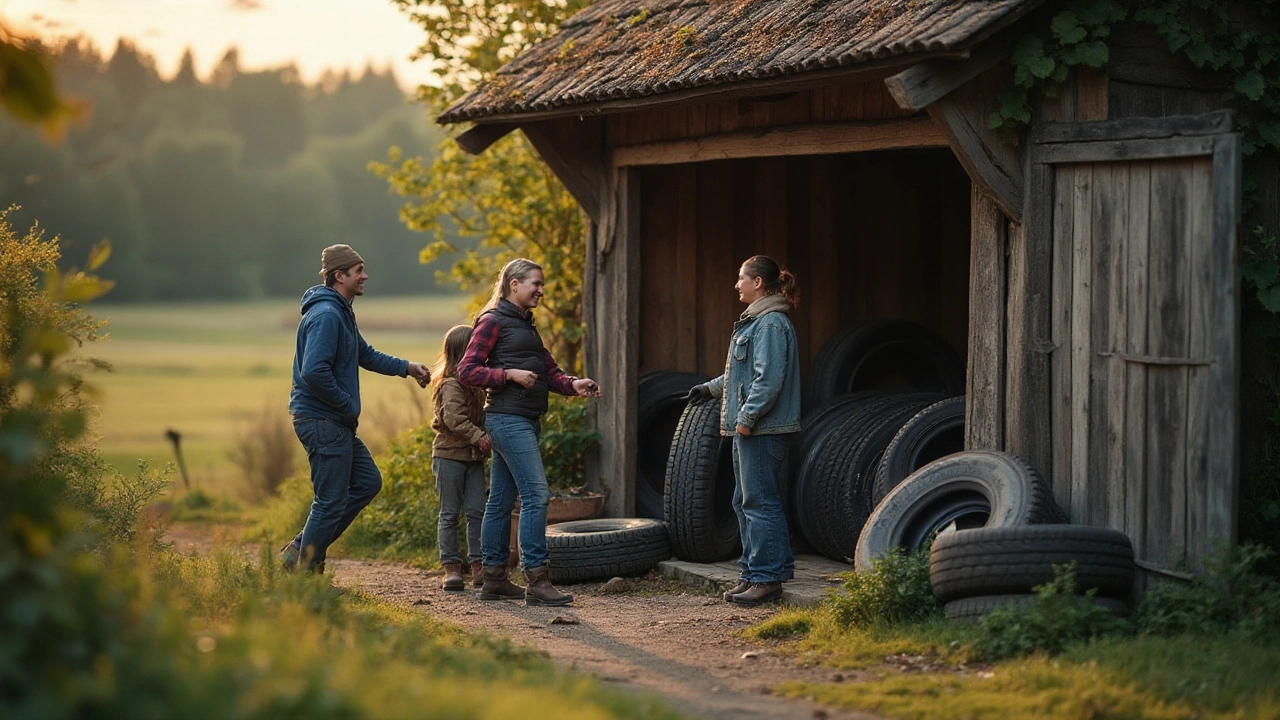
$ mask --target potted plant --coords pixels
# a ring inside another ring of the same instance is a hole
[[[603,511],[605,495],[586,490],[585,476],[585,454],[600,442],[601,435],[588,427],[588,405],[581,401],[554,394],[549,397],[549,409],[541,418],[542,427],[540,449],[551,495],[547,506],[547,524],[599,517]],[[512,516],[509,565],[514,568],[519,560],[518,544],[520,505],[518,501]]]
[[[554,395],[550,398],[548,412],[543,416],[540,446],[551,494],[548,509],[547,523],[553,523],[576,519],[599,517],[603,510],[604,498],[603,494],[586,491],[585,474],[585,454],[599,444],[601,435],[588,426],[588,405],[580,400]]]

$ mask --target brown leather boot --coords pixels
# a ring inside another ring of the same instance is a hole
[[[517,599],[525,595],[525,588],[510,581],[507,569],[505,565],[482,567],[483,584],[477,598],[487,601],[509,599]]]
[[[526,578],[529,583],[525,593],[526,604],[530,606],[562,606],[573,602],[573,595],[561,592],[552,585],[549,576],[549,564],[544,564],[540,567],[525,571]]]
[[[751,606],[781,600],[783,593],[782,582],[767,582],[765,583],[752,583],[751,587],[744,592],[730,596],[729,601],[736,604]]]
[[[722,597],[727,602],[733,602],[731,596],[745,592],[752,586],[747,580],[740,579],[734,587],[724,592]]]
[[[470,563],[471,575],[471,584],[473,588],[478,588],[482,587],[484,581],[483,574],[483,566],[481,561],[473,561]]]
[[[461,563],[444,563],[445,576],[442,583],[442,589],[446,591],[461,591],[465,589],[465,582],[461,575]]]

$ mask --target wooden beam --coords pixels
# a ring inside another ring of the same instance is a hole
[[[456,137],[455,141],[463,150],[472,155],[478,155],[518,126],[511,123],[499,123],[487,124],[476,124]]]
[[[601,159],[603,139],[600,119],[578,120],[572,118],[524,125],[520,128],[540,155],[591,219],[598,219],[601,211],[600,192],[605,170]]]
[[[902,109],[914,111],[923,110],[961,87],[999,63],[1011,53],[1015,38],[1011,33],[983,45],[966,60],[940,59],[927,60],[885,79],[884,82],[892,96]]]
[[[781,127],[764,130],[736,132],[685,140],[618,147],[613,150],[611,164],[615,167],[676,164],[728,159],[775,156],[832,154],[908,148],[946,147],[947,139],[927,117],[915,117],[894,120]]]
[[[1001,139],[988,128],[986,119],[997,88],[990,79],[978,78],[931,104],[928,108],[929,115],[947,139],[957,158],[971,178],[1000,208],[1014,222],[1021,223],[1023,209],[1024,183],[1023,163],[1015,147]]]
[[[1157,160],[1202,155],[1211,155],[1214,151],[1215,142],[1212,136],[1171,137],[1170,138],[1121,140],[1042,145],[1037,155],[1037,161],[1048,163],[1084,163],[1135,160]]]
[[[1192,136],[1213,135],[1232,132],[1232,111],[1221,110],[1200,115],[1157,117],[1138,117],[1099,122],[1082,123],[1078,122],[1048,123],[1037,126],[1031,133],[1032,142],[1041,144],[1166,138],[1180,136]]]
[[[637,480],[637,421],[639,364],[640,260],[640,193],[638,172],[623,168],[611,171],[604,196],[595,251],[588,260],[588,269],[594,268],[593,297],[584,298],[587,303],[594,303],[594,323],[587,333],[594,336],[587,374],[601,384],[603,395],[597,402],[596,429],[603,435],[599,453],[599,479],[606,492],[606,514],[611,517],[632,517],[635,511],[635,484]]]
[[[965,449],[1004,449],[1006,300],[1007,221],[1001,210],[986,193],[974,185],[971,194],[971,259],[969,302],[969,327],[966,404]]]

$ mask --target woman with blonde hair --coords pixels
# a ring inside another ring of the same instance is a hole
[[[490,473],[490,492],[482,524],[483,584],[478,597],[483,601],[523,597],[528,605],[565,605],[573,601],[573,595],[558,591],[550,582],[545,533],[547,504],[550,494],[539,446],[541,416],[547,411],[550,390],[567,396],[600,397],[600,388],[594,380],[567,375],[555,362],[533,323],[533,311],[541,301],[545,282],[541,265],[520,257],[507,263],[498,276],[491,300],[478,317],[465,354],[458,367],[458,378],[465,384],[488,389],[485,426],[492,443],[493,457]],[[518,496],[521,503],[519,543],[528,588],[510,582],[507,566],[511,513]]]

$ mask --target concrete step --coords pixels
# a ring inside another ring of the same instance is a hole
[[[795,605],[812,605],[821,602],[826,596],[829,589],[840,587],[841,582],[835,575],[853,570],[852,565],[835,561],[817,555],[796,555],[795,579],[784,583],[783,601]],[[722,591],[733,587],[739,579],[739,570],[736,560],[714,563],[696,563],[673,559],[658,563],[658,569],[662,574],[682,581],[691,586]]]

